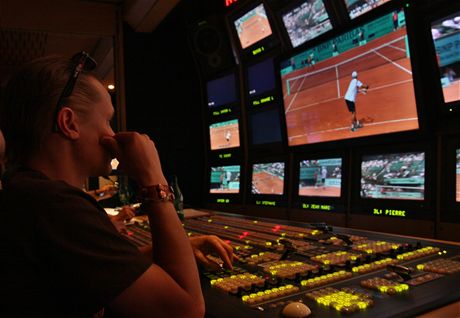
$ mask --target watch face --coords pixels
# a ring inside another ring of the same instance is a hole
[[[159,195],[161,199],[165,199],[167,197],[167,193],[163,190],[160,190],[159,193]]]

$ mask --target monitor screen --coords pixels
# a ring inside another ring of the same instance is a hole
[[[440,79],[442,87],[444,99],[446,103],[452,102],[460,100],[460,16],[460,11],[433,22],[432,21],[431,28],[432,37],[436,51],[437,56],[437,60],[441,78]]]
[[[328,159],[304,160],[300,161],[299,180],[299,188],[298,195],[301,196],[337,197],[341,197],[342,163],[342,158],[330,158]]]
[[[284,190],[285,162],[273,162],[271,163],[265,163],[253,164],[252,181],[251,193],[254,194],[283,195]]]
[[[302,2],[297,6],[291,9],[282,15],[282,20],[291,42],[291,44],[294,48],[332,29],[332,25],[322,0],[307,0]]]
[[[460,149],[457,149],[456,152],[456,202],[460,202]]]
[[[407,153],[398,153],[386,154],[363,156],[361,164],[361,198],[384,199],[409,200],[424,200],[425,168],[425,156],[424,152],[411,152]]]
[[[207,82],[206,85],[207,89],[208,107],[211,108],[229,105],[238,101],[236,85],[236,80],[235,75],[236,74],[233,73],[217,78]]]
[[[215,150],[231,148],[238,147],[240,146],[239,129],[238,119],[235,119],[226,121],[212,124],[209,126],[211,150]]]
[[[265,111],[250,113],[249,116],[251,136],[252,145],[260,145],[281,142],[282,138],[280,119],[280,114],[277,108]]]
[[[361,15],[387,2],[392,1],[390,0],[345,0],[348,12],[351,19],[352,19]]]
[[[302,52],[282,60],[280,66],[285,113],[289,145],[292,146],[412,130],[419,128],[410,57],[406,31],[404,10],[387,14]],[[397,25],[392,22],[394,13],[398,16]]]
[[[239,193],[240,183],[240,165],[231,165],[229,166],[225,166],[211,167],[210,184],[210,193]]]
[[[262,3],[257,6],[253,8],[235,20],[234,19],[234,24],[242,49],[248,48],[249,47],[272,34],[272,31],[263,3]]]
[[[247,72],[248,92],[249,96],[257,96],[275,89],[275,72],[273,58],[269,58],[254,65],[249,66]]]

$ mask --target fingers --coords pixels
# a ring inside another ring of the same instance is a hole
[[[224,266],[232,271],[233,267],[233,248],[222,240],[216,236],[210,236],[208,243],[209,244],[213,247],[213,251],[218,254],[218,255],[222,260],[224,262]]]
[[[119,158],[121,154],[121,150],[118,144],[116,139],[112,136],[103,136],[100,140],[100,144],[112,154],[112,157],[116,157]]]
[[[207,270],[214,271],[218,270],[222,267],[218,263],[212,260],[207,257],[199,250],[194,250],[194,254],[196,259],[198,263],[205,267]]]

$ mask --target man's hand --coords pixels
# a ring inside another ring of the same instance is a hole
[[[142,186],[149,186],[159,184],[167,184],[167,183],[162,171],[158,153],[153,141],[146,135],[135,132],[121,132],[111,136],[105,136],[100,139],[100,144],[113,154],[120,162],[119,169],[123,170],[126,174],[138,182]]]
[[[209,254],[214,254],[221,258],[224,266],[228,269],[232,270],[233,268],[232,264],[234,256],[233,253],[233,248],[228,244],[215,235],[204,235],[202,236],[190,237],[190,240],[195,257],[198,263],[202,265],[209,270],[217,270],[221,268],[221,264],[212,258],[206,256]]]

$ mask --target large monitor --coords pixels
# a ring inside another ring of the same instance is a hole
[[[425,196],[425,152],[408,152],[406,153],[396,153],[372,155],[363,156],[361,163],[361,185],[360,192],[361,198],[370,199],[409,200],[424,200]]]
[[[236,194],[240,192],[240,165],[229,165],[225,166],[219,166],[211,167],[210,178],[210,184],[209,193],[214,194]]]
[[[217,150],[231,148],[240,147],[239,126],[238,119],[233,119],[231,120],[225,121],[211,124],[209,127],[210,141],[210,146],[211,150]]]
[[[282,11],[281,17],[286,31],[290,40],[291,45],[295,48],[312,39],[332,29],[332,25],[328,14],[324,5],[323,0],[303,0]]]
[[[302,197],[341,197],[342,179],[342,158],[329,158],[327,159],[301,160],[299,164],[299,180],[298,195]]]
[[[460,100],[460,45],[457,44],[460,43],[460,11],[458,11],[431,22],[431,31],[432,37],[436,51],[437,59],[437,63],[439,68],[440,78],[445,103],[452,104],[458,103]]]
[[[348,12],[351,19],[355,18],[391,0],[345,0]]]
[[[253,164],[252,169],[251,194],[257,194],[265,195],[284,195],[285,162],[270,162],[268,163],[259,163]]]
[[[386,14],[340,35],[324,41],[318,45],[281,60],[280,67],[288,140],[289,146],[294,146],[360,137],[415,130],[419,129],[419,122],[414,87],[405,16],[403,9]],[[398,17],[396,25],[394,21],[394,13]]]
[[[265,7],[263,3],[259,3],[258,5],[250,9],[240,16],[239,16],[233,21],[234,27],[237,33],[240,45],[243,50],[255,44],[268,37],[272,34],[272,31]]]

